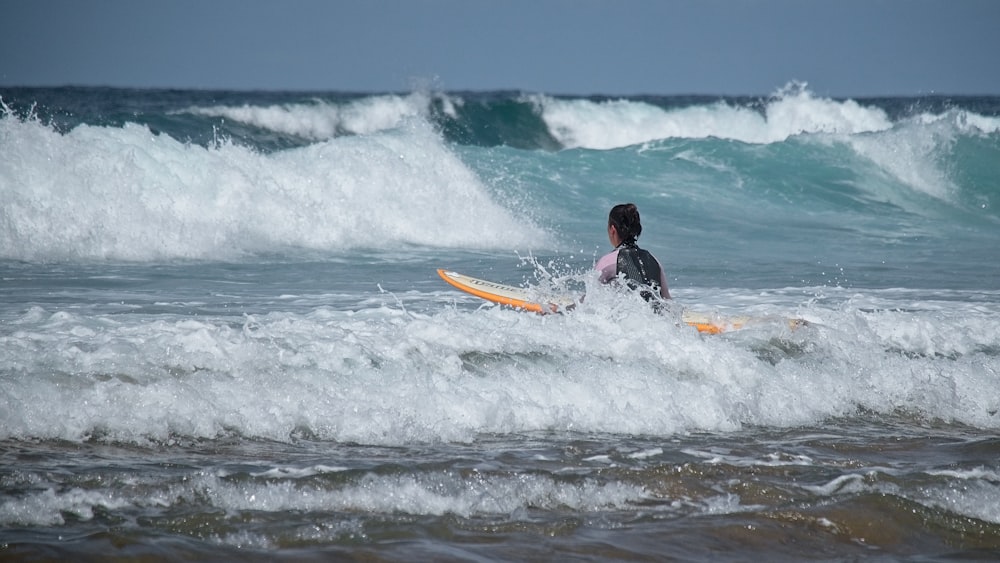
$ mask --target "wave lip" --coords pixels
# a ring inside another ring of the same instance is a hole
[[[310,103],[293,103],[262,106],[247,104],[237,106],[221,105],[203,107],[193,106],[177,112],[209,117],[218,117],[228,119],[279,133],[296,136],[313,141],[325,140],[348,134],[366,135],[399,127],[408,119],[416,117],[427,117],[431,98],[427,94],[416,92],[406,96],[392,95],[380,95],[365,97],[345,103],[335,103],[316,98]]]
[[[612,149],[668,138],[699,139],[710,137],[759,144],[780,142],[799,134],[827,133],[848,135],[888,130],[893,125],[885,111],[875,106],[864,106],[853,100],[838,101],[815,97],[804,84],[793,83],[780,90],[760,108],[750,105],[737,105],[724,101],[675,109],[665,109],[643,101],[613,100],[598,102],[582,99],[563,100],[542,96],[532,98],[553,135],[567,148]]]

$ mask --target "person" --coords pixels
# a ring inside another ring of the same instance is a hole
[[[636,239],[643,232],[637,207],[631,203],[615,205],[609,213],[608,226],[608,236],[614,250],[600,258],[594,268],[600,271],[600,282],[611,283],[621,279],[630,289],[639,289],[641,296],[647,301],[652,301],[656,295],[663,299],[670,299],[666,275],[659,261],[649,252],[638,247]]]

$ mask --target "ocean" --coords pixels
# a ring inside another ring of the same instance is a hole
[[[1000,97],[826,98],[795,82],[767,96],[567,96],[519,92],[249,92],[0,87],[0,558],[23,560],[558,560],[995,559],[1000,549]],[[677,310],[761,319],[743,329],[707,336],[598,281],[592,265],[610,249],[605,225],[611,205],[637,203],[644,226],[638,243],[661,259]],[[541,316],[490,304],[452,289],[437,276],[438,267],[500,282],[581,296],[572,312]]]

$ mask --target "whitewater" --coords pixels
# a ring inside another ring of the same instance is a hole
[[[829,99],[791,83],[768,97],[575,97],[519,92],[300,93],[7,88],[0,93],[0,553],[15,558],[299,559],[337,557],[395,559],[660,559],[997,557],[1000,553],[1000,207],[1000,97]],[[645,226],[639,242],[662,260],[675,306],[714,316],[747,315],[763,320],[741,330],[708,337],[598,282],[592,264],[609,249],[605,223],[612,204],[636,202]],[[436,268],[585,298],[568,314],[539,316],[488,304],[442,283]],[[808,325],[790,328],[783,318],[802,318]]]

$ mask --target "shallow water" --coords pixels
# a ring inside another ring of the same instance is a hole
[[[319,558],[331,555],[396,559],[542,559],[554,556],[588,559],[740,559],[751,553],[773,558],[912,557],[928,554],[981,558],[995,556],[998,539],[996,473],[993,469],[1000,445],[995,437],[966,427],[895,417],[861,417],[810,427],[662,437],[559,433],[480,435],[469,443],[398,446],[343,444],[304,438],[290,443],[228,439],[139,446],[53,441],[32,444],[5,441],[3,458],[5,491],[21,500],[4,505],[6,516],[34,514],[6,531],[7,554],[54,557],[162,557]]]

